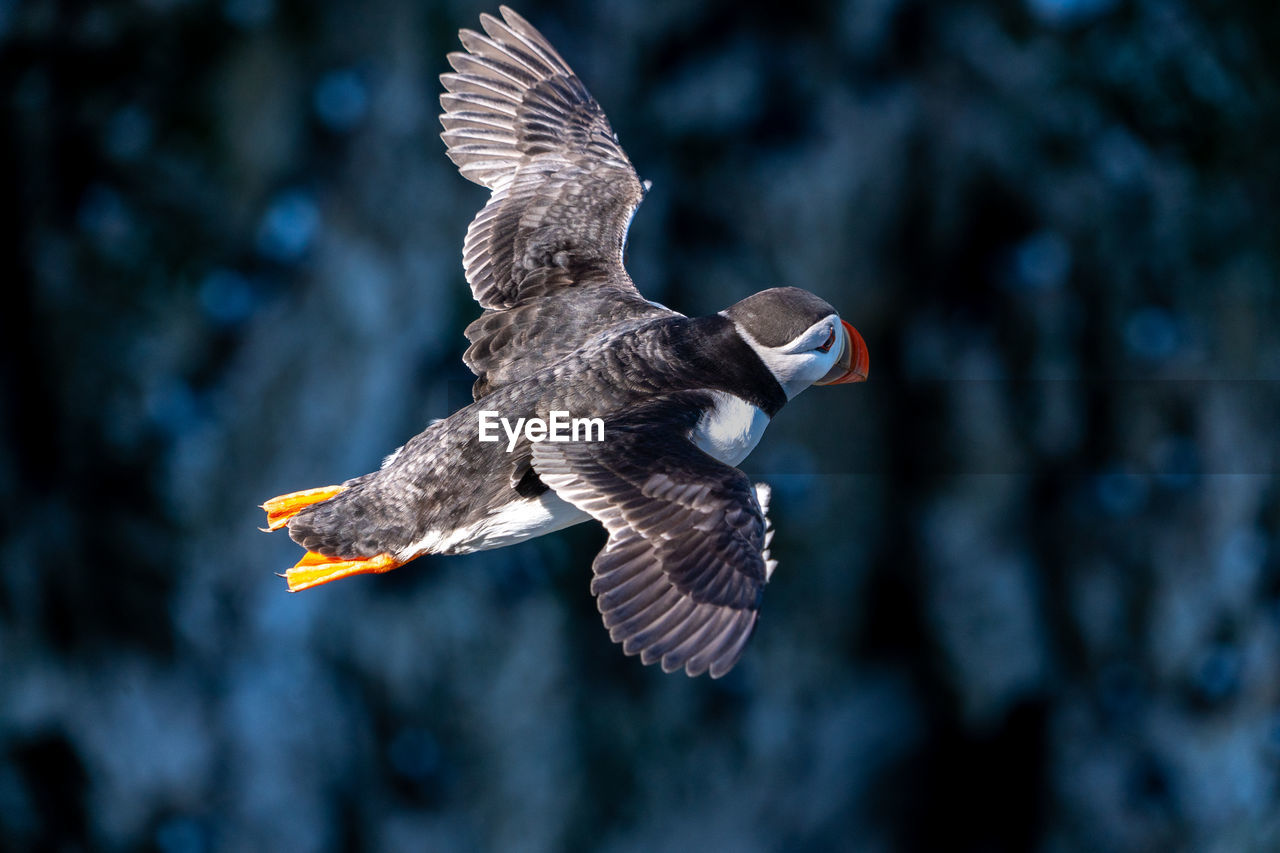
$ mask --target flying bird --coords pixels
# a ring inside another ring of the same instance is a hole
[[[594,518],[605,526],[609,539],[593,563],[591,588],[611,638],[645,663],[719,678],[736,664],[757,622],[762,593],[776,563],[770,556],[769,490],[737,469],[783,405],[807,387],[862,381],[868,375],[869,355],[861,335],[820,297],[794,286],[762,290],[713,315],[690,318],[642,297],[622,264],[629,223],[647,191],[594,98],[549,42],[515,11],[501,6],[501,18],[481,15],[482,32],[460,31],[464,51],[448,54],[453,73],[442,74],[443,140],[463,176],[491,190],[489,201],[470,224],[462,250],[466,278],[483,313],[467,327],[464,361],[475,374],[474,402],[430,426],[390,455],[378,470],[333,486],[282,495],[265,502],[269,531],[285,527],[306,553],[283,575],[293,592],[356,574],[386,572],[426,554],[460,554],[510,545]],[[587,429],[574,440],[550,440],[531,428],[497,442],[480,440],[486,417],[555,423],[555,413],[598,419],[603,429]]]

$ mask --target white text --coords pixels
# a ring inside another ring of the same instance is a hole
[[[571,418],[567,411],[551,410],[547,419],[535,417],[517,419],[513,427],[509,420],[493,410],[480,410],[479,415],[479,442],[497,442],[501,440],[498,430],[500,425],[508,440],[506,451],[512,453],[522,434],[530,442],[604,441],[604,421],[600,418]]]

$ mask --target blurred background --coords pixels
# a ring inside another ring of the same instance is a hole
[[[17,851],[663,850],[1264,851],[1280,849],[1280,257],[1280,6],[1236,0],[856,0],[770,4],[620,0],[521,4],[601,102],[651,193],[634,222],[628,265],[644,294],[690,314],[713,312],[761,288],[792,283],[824,295],[863,333],[873,357],[870,383],[808,392],[785,408],[744,469],[775,486],[776,571],[757,633],[737,669],[718,683],[644,668],[608,640],[588,590],[589,563],[605,537],[594,523],[493,553],[421,560],[402,570],[289,595],[277,575],[301,553],[283,534],[259,534],[264,498],[361,474],[428,422],[469,401],[462,328],[479,313],[461,277],[460,242],[487,193],[457,176],[438,137],[438,79],[460,28],[495,6],[470,0],[166,0],[79,2],[0,0],[0,268],[6,300],[0,318],[0,847]]]

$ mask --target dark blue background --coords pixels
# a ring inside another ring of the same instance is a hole
[[[457,176],[438,137],[438,80],[458,30],[492,7],[471,2],[245,0],[76,3],[0,0],[0,174],[8,219],[0,234],[0,435],[0,846],[16,850],[305,851],[336,850],[1262,850],[1280,847],[1280,559],[1279,407],[1280,14],[1274,4],[1159,0],[848,0],[842,3],[537,2],[521,7],[587,82],[652,191],[634,222],[628,265],[644,294],[689,314],[713,312],[765,286],[799,284],[833,302],[869,342],[871,382],[809,391],[783,410],[745,470],[773,483],[778,560],[757,634],[736,671],[719,683],[646,669],[609,642],[587,588],[596,524],[476,557],[425,559],[397,572],[289,595],[276,575],[300,553],[282,534],[259,534],[265,497],[360,475],[405,439],[468,399],[461,329],[478,313],[461,276],[460,241],[486,193]]]

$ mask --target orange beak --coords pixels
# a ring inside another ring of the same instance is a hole
[[[820,380],[813,384],[818,385],[833,385],[865,381],[868,377],[869,369],[869,352],[862,337],[855,328],[845,321],[841,320],[845,333],[840,354],[834,367]]]

